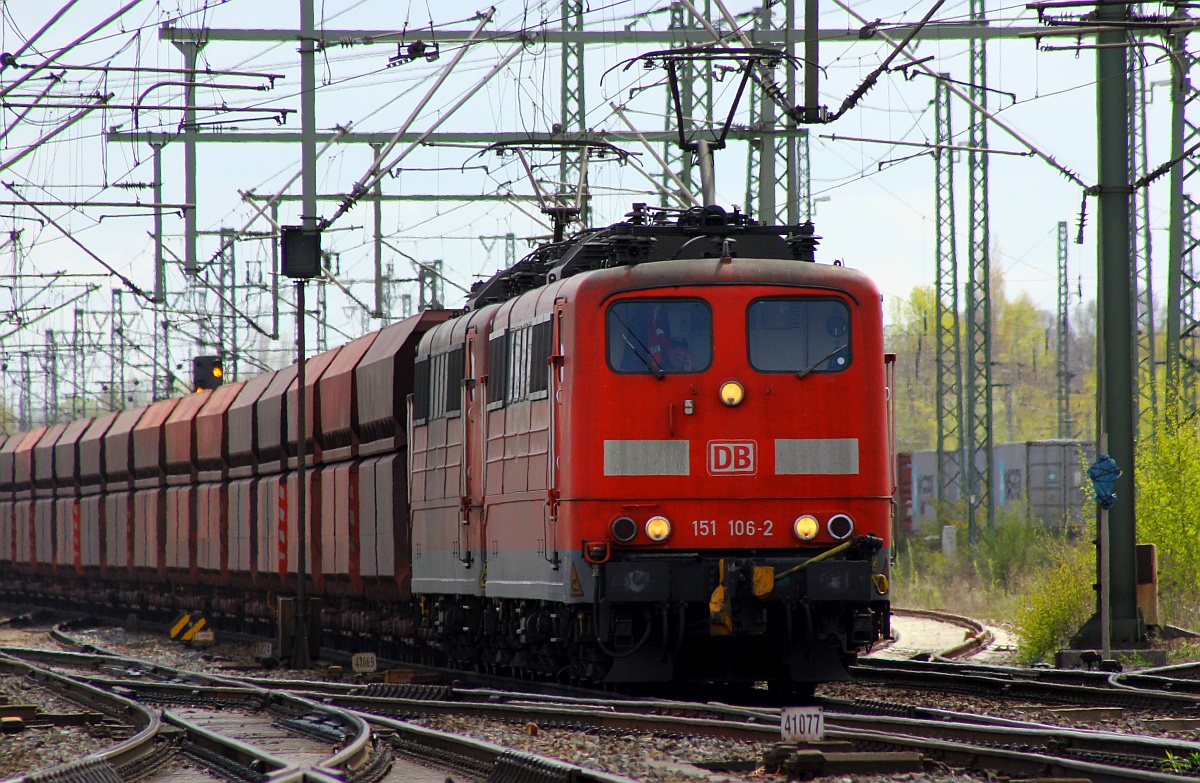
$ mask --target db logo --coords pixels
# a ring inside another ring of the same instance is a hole
[[[710,474],[755,474],[757,470],[757,445],[755,440],[739,440],[737,441],[710,441],[708,445],[708,469]]]

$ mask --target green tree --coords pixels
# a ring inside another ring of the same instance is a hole
[[[993,442],[1051,439],[1058,436],[1058,384],[1056,315],[1038,308],[1025,292],[1009,300],[1002,274],[994,270],[991,283],[991,372],[993,388]],[[892,302],[885,339],[887,350],[897,354],[895,408],[898,447],[902,452],[936,448],[937,427],[936,414],[937,363],[936,296],[932,286],[918,286],[903,300]],[[1074,436],[1086,438],[1090,430],[1090,401],[1095,398],[1094,361],[1095,309],[1091,303],[1073,312],[1070,337],[1071,406],[1074,414]],[[960,314],[960,335],[965,369],[965,314]]]

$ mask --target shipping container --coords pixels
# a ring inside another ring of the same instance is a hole
[[[451,311],[437,310],[423,312],[382,329],[355,370],[356,377],[361,455],[374,454],[403,448],[406,438],[407,398],[413,387],[412,369],[421,335],[429,329],[450,319],[455,313]]]
[[[229,477],[240,477],[252,475],[258,455],[257,401],[274,380],[277,373],[271,372],[247,380],[234,400],[229,404],[225,421],[227,436]],[[205,434],[206,439],[212,434]]]
[[[104,475],[106,491],[130,489],[132,485],[133,475],[133,441],[132,432],[145,411],[144,407],[119,412],[108,428],[104,436],[103,455]]]
[[[105,468],[105,438],[109,429],[117,417],[118,413],[110,413],[94,418],[79,440],[78,449],[78,469],[81,494],[87,495],[100,492],[104,482]]]
[[[179,398],[171,398],[154,403],[146,408],[133,430],[133,442],[135,487],[140,488],[147,488],[161,485],[165,481],[166,459],[165,436],[164,426],[179,402]]]
[[[197,477],[201,482],[220,481],[226,478],[229,465],[229,447],[226,435],[228,431],[227,416],[228,409],[238,397],[245,386],[244,381],[219,387],[206,397],[206,402],[195,418],[195,433]]]
[[[1093,514],[1090,486],[1085,486],[1085,467],[1095,461],[1095,450],[1093,444],[1070,440],[1031,441],[1027,445],[1027,484],[1028,508],[1030,516],[1053,528],[1066,524],[1072,532],[1081,532],[1084,524]]]
[[[94,420],[89,417],[71,422],[56,443],[54,453],[57,493],[58,497],[73,497],[79,495],[80,477],[79,442]]]
[[[318,413],[320,404],[318,385],[322,376],[341,351],[340,347],[310,357],[305,363],[305,387],[306,397],[304,406],[306,465],[313,465],[320,461],[318,430],[322,427]],[[286,452],[289,458],[288,466],[292,469],[296,468],[298,425],[296,414],[298,407],[298,382],[293,380],[286,393]]]
[[[320,403],[320,428],[319,433],[322,461],[327,462],[349,459],[356,455],[359,441],[358,430],[357,367],[374,343],[378,333],[374,332],[358,338],[345,345],[320,379],[318,387]]]
[[[289,414],[286,402],[286,391],[296,377],[296,367],[292,365],[284,368],[275,373],[270,384],[255,403],[255,418],[257,433],[257,448],[258,460],[255,466],[256,473],[261,474],[277,472],[283,469],[286,456],[283,441],[286,431],[286,418]]]
[[[991,491],[993,496],[993,507],[996,512],[1023,515],[1026,507],[1026,443],[1001,443],[994,446],[993,450]]]
[[[912,532],[914,519],[912,454],[908,453],[898,453],[896,460],[896,489],[894,498],[897,530],[906,533]]]
[[[1072,531],[1078,531],[1091,513],[1088,490],[1084,485],[1084,466],[1093,460],[1094,449],[1091,444],[1073,440],[1045,440],[997,444],[993,447],[991,488],[993,507],[997,513],[1034,520],[1050,528],[1057,528],[1066,523]],[[912,477],[914,526],[929,534],[936,530],[938,477],[936,451],[919,451],[912,454]],[[946,487],[949,503],[958,503],[960,476]]]
[[[913,510],[913,530],[927,535],[937,531],[938,472],[937,451],[922,450],[911,453],[911,478]]]
[[[197,470],[197,443],[196,418],[201,409],[206,405],[213,393],[207,391],[188,395],[180,399],[163,426],[163,436],[165,447],[165,464],[168,484],[179,484],[194,481]]]

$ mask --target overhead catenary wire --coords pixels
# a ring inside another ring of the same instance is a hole
[[[979,104],[953,83],[945,82],[947,89],[957,97],[964,101],[988,120],[994,123],[1037,157],[1042,160],[1068,179],[1087,190],[1092,188],[1072,170],[1062,165],[1050,155],[1044,152],[1013,127]],[[881,30],[876,29],[875,33],[895,49],[900,49],[902,54],[916,66],[936,79],[940,76],[935,70],[902,47],[896,40]],[[864,25],[871,23],[841,0],[832,0],[835,4]]]
[[[152,303],[154,299],[153,295],[140,288],[130,279],[122,274],[92,251],[59,224],[43,210],[26,199],[11,183],[5,182],[4,187],[10,191],[14,196],[22,201],[31,209],[37,213],[64,236],[84,252],[114,275],[132,292]]]
[[[97,32],[118,19],[135,6],[139,4],[142,0],[131,0],[105,19],[67,45],[56,52],[43,59],[41,63],[32,67],[24,74],[6,87],[0,89],[0,98],[4,97],[38,73],[48,67],[60,56],[90,38]]]
[[[474,41],[494,16],[496,7],[492,7],[479,15],[479,20],[466,45],[459,47],[451,61],[441,69],[435,82],[413,108],[408,117],[388,141],[380,149],[366,172],[353,186],[334,215],[326,221],[322,221],[322,227],[329,225],[351,208],[357,200],[371,188],[381,178],[386,169],[380,165],[396,146],[401,138],[416,120],[422,111],[466,55],[470,44]]]
[[[459,110],[477,92],[493,77],[509,64],[522,51],[522,44],[517,44],[470,89],[463,94],[458,101],[441,113],[432,125],[395,157],[366,179],[365,189],[348,194],[332,216],[321,221],[319,225],[324,230],[343,215],[378,181],[403,160],[415,149],[422,145],[439,127]]]

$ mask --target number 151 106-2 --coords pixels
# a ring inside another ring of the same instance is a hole
[[[754,521],[756,520],[730,519],[724,524],[720,524],[718,520],[693,520],[693,534],[698,537],[716,536],[720,533],[726,533],[730,536],[773,536],[773,521],[769,520]]]

